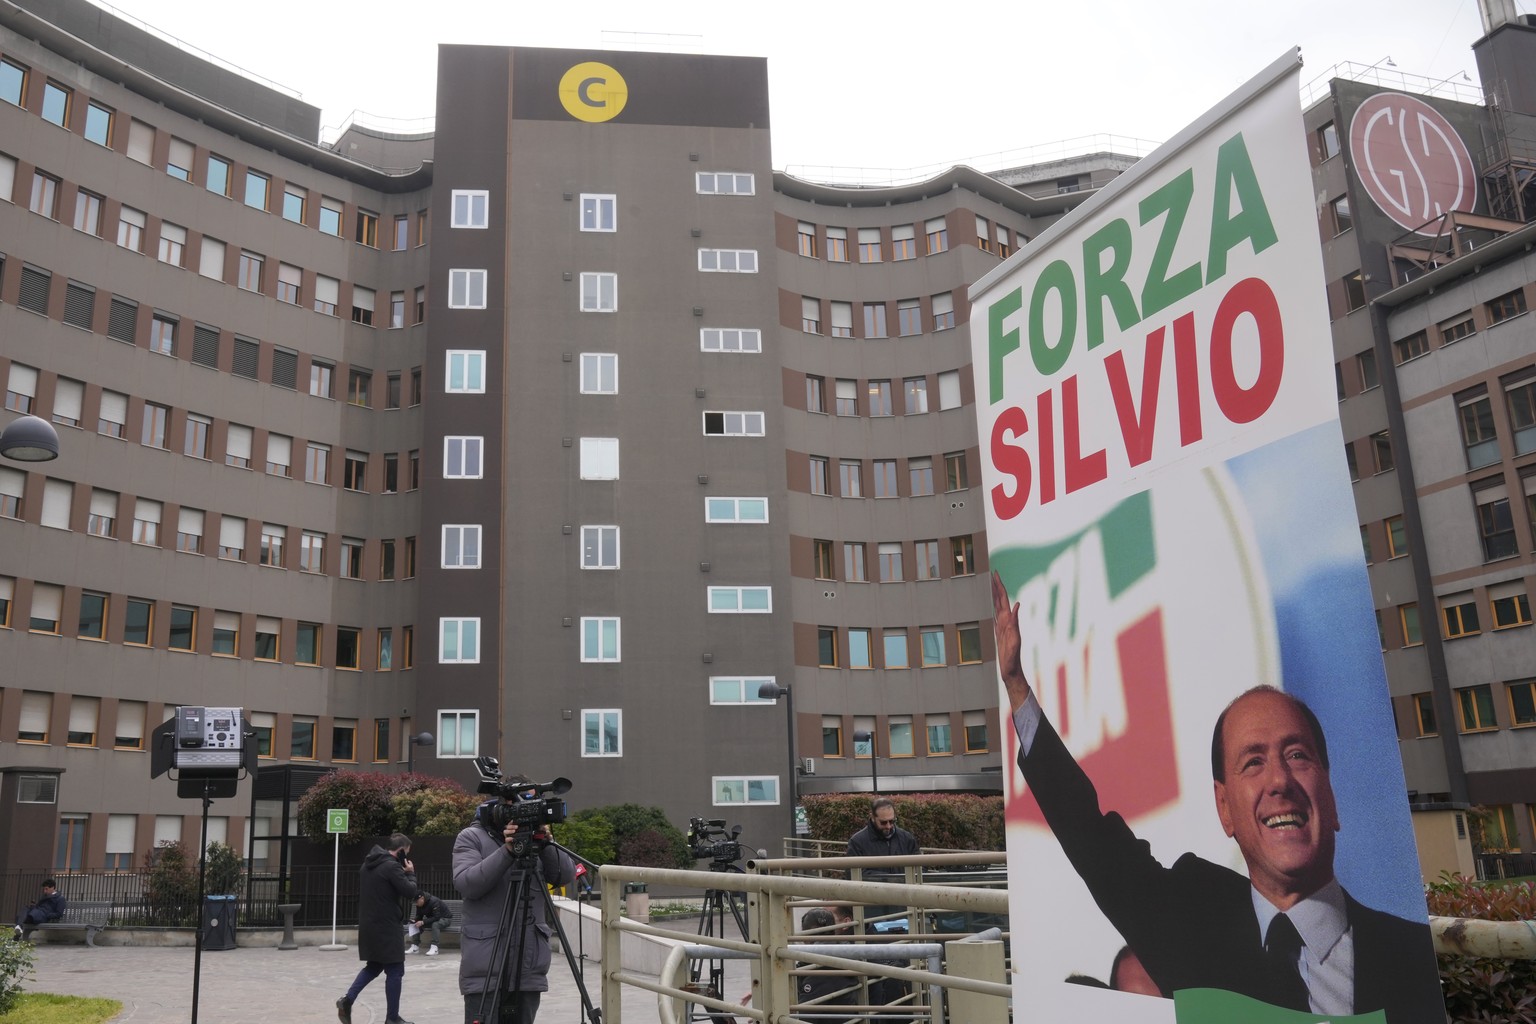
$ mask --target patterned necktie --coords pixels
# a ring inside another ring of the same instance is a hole
[[[1273,1002],[1277,1005],[1305,1012],[1310,1010],[1309,994],[1299,969],[1299,955],[1304,944],[1294,925],[1285,914],[1281,913],[1274,918],[1269,926],[1265,942],[1265,951],[1273,986]]]

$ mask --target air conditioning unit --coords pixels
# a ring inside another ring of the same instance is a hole
[[[815,759],[807,757],[803,758],[802,769],[803,774],[809,776],[815,774]]]

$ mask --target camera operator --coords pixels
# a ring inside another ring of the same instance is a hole
[[[455,841],[452,860],[454,885],[463,897],[459,986],[465,1005],[464,1024],[480,1023],[479,1009],[494,976],[500,975],[499,1020],[480,1024],[533,1024],[542,993],[549,989],[547,974],[550,966],[552,923],[544,919],[544,904],[534,887],[540,882],[532,875],[534,857],[542,869],[543,882],[558,887],[570,884],[575,878],[574,861],[561,850],[544,842],[549,836],[543,827],[534,832],[532,844],[514,841],[520,826],[514,821],[493,834],[496,804],[514,805],[524,798],[537,796],[534,790],[519,794],[514,788],[504,788],[500,797],[481,804],[474,822],[460,832]],[[500,966],[491,963],[508,896],[528,874],[524,907],[513,909],[514,918],[523,921],[522,933],[504,938],[505,960]],[[513,787],[531,781],[520,776],[504,780]]]

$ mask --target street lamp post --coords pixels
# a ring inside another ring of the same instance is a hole
[[[59,456],[59,438],[53,426],[47,421],[37,416],[25,415],[16,419],[0,431],[0,455],[16,461],[27,462],[43,462],[55,459]]]
[[[791,841],[795,837],[798,822],[796,811],[798,803],[798,761],[796,749],[795,722],[792,691],[790,687],[780,685],[774,682],[765,682],[760,685],[757,695],[760,700],[772,700],[776,702],[779,697],[784,697],[787,711],[787,743],[789,754],[789,771],[787,782],[790,790],[789,811],[791,824],[788,836]]]
[[[408,736],[408,766],[407,770],[409,774],[414,771],[414,749],[416,745],[431,746],[435,743],[434,736],[428,732],[424,731],[418,734]]]
[[[853,736],[855,743],[869,742],[870,746],[870,752],[872,783],[872,794],[879,795],[878,780],[877,753],[874,732],[865,730],[854,731]]]

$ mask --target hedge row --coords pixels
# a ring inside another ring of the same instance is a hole
[[[1003,804],[1001,796],[983,796],[961,793],[891,794],[899,826],[913,833],[921,847],[960,850],[1001,851],[1004,847]],[[867,794],[824,794],[803,796],[811,837],[823,840],[845,840],[869,822],[872,797]]]

